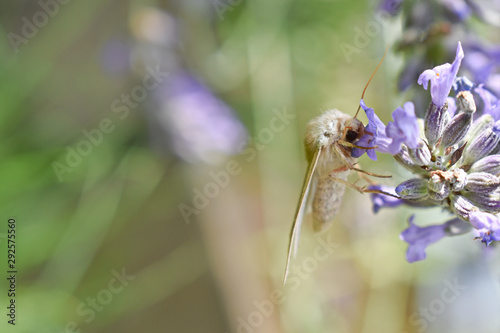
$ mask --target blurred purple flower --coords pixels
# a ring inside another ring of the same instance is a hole
[[[410,87],[412,87],[419,76],[426,68],[428,68],[427,64],[421,59],[417,57],[409,58],[401,72],[398,79],[398,88],[400,91],[404,91]]]
[[[483,84],[482,84],[477,87],[475,87],[474,92],[478,94],[481,98],[483,102],[484,106],[483,110],[483,114],[490,114],[496,122],[496,120],[500,119],[500,103],[497,97],[491,92],[485,88]]]
[[[460,41],[457,48],[455,60],[452,64],[446,63],[424,71],[418,79],[418,84],[422,85],[427,90],[429,80],[431,83],[431,95],[433,104],[440,108],[444,105],[451,89],[460,66],[461,62],[464,57],[464,53]]]
[[[131,48],[127,41],[117,38],[113,38],[105,44],[101,52],[101,64],[104,70],[112,74],[122,74],[128,72],[130,69],[130,60]]]
[[[373,212],[376,213],[383,207],[396,207],[404,203],[404,201],[400,199],[390,196],[378,193],[370,193],[370,197],[373,204]],[[372,185],[367,188],[373,190],[378,190],[395,195],[396,195],[395,189],[392,187],[381,185]]]
[[[500,13],[500,3],[497,1],[480,1],[476,0],[472,1],[469,0],[468,3],[475,15],[485,22],[491,25],[498,27],[500,26],[500,22],[498,20],[498,16]]]
[[[410,263],[423,260],[426,258],[426,254],[425,250],[427,246],[436,242],[446,236],[445,228],[445,224],[439,225],[434,225],[423,227],[418,226],[413,223],[415,215],[413,215],[408,219],[409,227],[400,234],[400,239],[408,243],[408,249],[406,255],[406,260]]]
[[[387,12],[392,15],[396,15],[400,10],[402,4],[404,0],[383,0],[379,5],[379,10],[381,10]]]
[[[493,72],[496,66],[495,62],[499,62],[495,58],[495,54],[495,50],[491,50],[485,46],[476,41],[468,43],[464,45],[467,56],[464,60],[464,67],[468,69],[472,75],[472,81],[480,83],[485,83]]]
[[[500,224],[498,220],[497,216],[488,213],[477,211],[479,212],[473,212],[469,214],[469,219],[472,226],[477,230],[478,238],[480,238],[482,242],[488,245],[493,241],[500,241]]]
[[[456,78],[453,84],[453,88],[456,94],[457,94],[461,91],[469,91],[473,88],[474,84],[474,83],[464,76],[462,76]]]
[[[462,0],[440,0],[440,1],[444,6],[446,8],[460,21],[464,21],[465,20],[471,15],[472,11],[470,7],[466,1]]]
[[[494,93],[497,97],[500,96],[500,76],[499,72],[500,68],[500,48],[498,45],[494,46],[489,46],[476,40],[464,44],[465,52],[466,50],[468,56],[464,60],[464,66],[472,75],[473,81],[482,84],[490,91]]]
[[[422,227],[417,226],[413,223],[414,219],[414,214],[408,219],[409,227],[400,234],[400,239],[408,243],[408,249],[406,254],[406,258],[409,263],[424,260],[426,257],[426,248],[446,236],[452,236],[464,234],[470,230],[468,224],[457,218],[452,219],[441,225],[433,225]]]
[[[238,153],[246,141],[247,137],[246,130],[235,116],[233,111],[221,100],[214,95],[209,89],[188,73],[182,73],[175,75],[171,75],[168,80],[164,81],[160,87],[153,92],[154,98],[159,106],[156,116],[157,125],[162,129],[166,130],[168,136],[159,140],[167,139],[173,151],[184,160],[192,163],[196,162],[215,163],[219,162],[224,156]]]

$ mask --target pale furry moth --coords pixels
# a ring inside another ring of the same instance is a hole
[[[377,147],[368,148],[356,146],[355,143],[366,133],[363,123],[356,118],[357,114],[353,117],[336,109],[332,109],[313,119],[307,125],[304,143],[308,163],[308,167],[291,231],[283,283],[285,283],[289,272],[290,263],[297,251],[303,218],[309,196],[312,196],[312,203],[313,226],[314,231],[322,231],[331,224],[333,219],[338,212],[346,186],[347,185],[363,193],[386,193],[376,190],[370,190],[358,187],[348,182],[347,178],[351,170],[378,177],[391,177],[376,175],[356,168],[357,159],[351,156],[352,148],[372,149]],[[371,80],[383,61],[384,56],[373,73],[363,91],[362,98]]]

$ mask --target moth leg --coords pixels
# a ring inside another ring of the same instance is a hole
[[[375,193],[382,194],[393,197],[397,199],[402,199],[401,197],[387,192],[381,190],[369,189],[363,189],[363,193]]]
[[[368,175],[373,177],[382,178],[390,178],[393,176],[389,175],[382,175],[376,174],[360,169],[354,167],[350,169],[356,171],[359,173]]]
[[[366,186],[360,187],[343,179],[338,178],[334,176],[335,172],[331,172],[329,175],[331,178],[344,184],[348,186],[362,194],[365,193],[377,193],[387,195],[398,199],[402,199],[402,198],[398,196],[381,190],[371,189],[366,188]]]
[[[342,167],[332,171],[333,172],[337,172],[351,170],[357,171],[359,173],[363,173],[370,176],[374,177],[383,178],[390,178],[393,176],[387,175],[380,175],[376,174],[357,168],[349,162],[345,156],[343,149],[344,144],[346,143],[350,145],[353,145],[349,143],[344,141],[340,141],[334,146],[345,165]],[[343,168],[347,168],[348,169],[343,169]]]
[[[330,177],[336,181],[340,182],[348,186],[361,193],[362,194],[366,192],[368,190],[364,187],[360,187],[343,179],[335,177],[333,174],[335,173],[333,172],[329,174]]]
[[[340,139],[337,143],[345,147],[352,148],[356,148],[363,149],[367,150],[374,149],[378,148],[378,146],[368,147],[359,146],[354,144],[347,141],[341,140]]]
[[[364,173],[360,172],[357,172],[358,176],[364,180],[371,185],[375,185],[376,183]],[[359,166],[357,163],[356,166]]]
[[[337,150],[338,154],[344,162],[344,166],[333,170],[330,172],[329,176],[334,179],[352,188],[361,193],[377,193],[382,194],[401,199],[399,196],[386,192],[379,190],[371,189],[367,189],[366,186],[360,187],[345,180],[335,177],[334,173],[351,170],[357,171],[360,175],[364,174],[376,177],[385,178],[389,178],[393,176],[378,175],[365,171],[361,169],[357,168],[349,162],[343,153],[341,145],[336,144],[335,149]]]
[[[338,154],[341,158],[343,160],[344,164],[343,166],[333,170],[329,173],[329,177],[350,187],[363,194],[365,189],[349,182],[343,179],[342,179],[335,177],[335,173],[343,172],[349,170],[356,169],[347,159],[344,154],[342,147],[337,144],[336,143],[335,148],[337,150]]]

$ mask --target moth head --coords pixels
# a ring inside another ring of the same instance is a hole
[[[345,128],[344,133],[343,131],[342,141],[348,142],[350,143],[354,143],[361,138],[361,137],[365,135],[365,128],[362,122],[355,118],[351,118],[346,121]]]

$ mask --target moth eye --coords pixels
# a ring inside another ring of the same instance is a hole
[[[346,136],[345,140],[352,143],[354,141],[358,138],[358,133],[352,130],[348,130],[346,134]]]
[[[326,137],[330,137],[332,135],[328,132],[324,132],[324,136]]]

